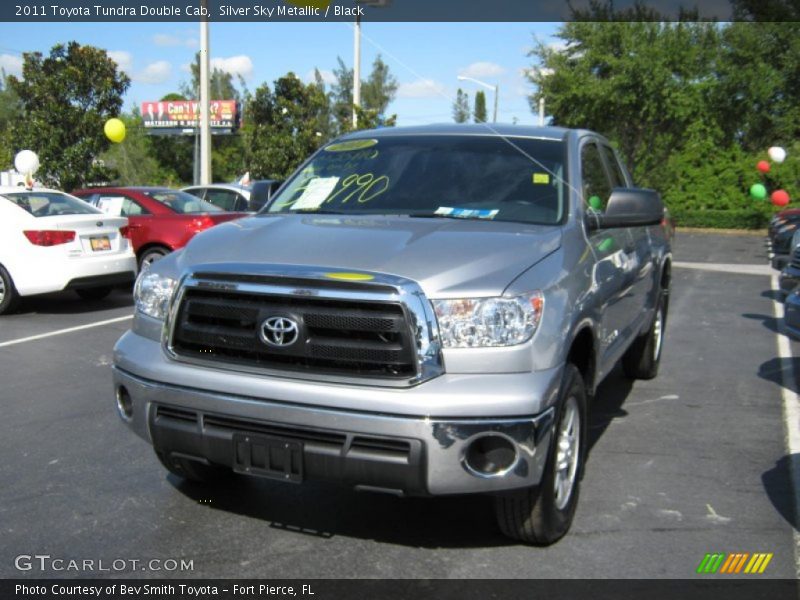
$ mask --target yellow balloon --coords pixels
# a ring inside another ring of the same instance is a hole
[[[120,143],[125,139],[126,133],[126,128],[124,122],[116,118],[112,118],[107,120],[104,126],[104,133],[109,140],[115,143]]]

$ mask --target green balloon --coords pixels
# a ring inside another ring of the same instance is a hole
[[[764,185],[759,183],[757,183],[752,185],[750,189],[750,193],[751,197],[757,200],[764,200],[767,196],[767,191]]]
[[[589,203],[590,207],[596,210],[601,210],[602,208],[602,202],[599,196],[595,195],[594,195],[589,198]]]

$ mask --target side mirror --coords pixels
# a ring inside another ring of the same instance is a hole
[[[659,194],[654,190],[639,188],[613,188],[611,195],[604,213],[586,212],[586,218],[587,228],[590,230],[657,225],[661,222],[664,216],[664,206]]]

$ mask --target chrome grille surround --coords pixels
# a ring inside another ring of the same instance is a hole
[[[329,278],[330,274],[340,270],[316,267],[239,263],[198,265],[182,276],[171,301],[162,336],[162,349],[171,360],[214,368],[280,377],[350,384],[392,387],[409,387],[431,379],[445,373],[437,323],[431,304],[418,284],[405,278],[379,273],[365,273],[372,278],[367,281],[345,281]],[[275,297],[287,299],[315,299],[359,303],[395,304],[402,307],[410,333],[410,338],[415,344],[415,372],[402,378],[323,373],[271,368],[215,360],[184,355],[176,348],[175,339],[180,311],[188,292],[203,291]]]

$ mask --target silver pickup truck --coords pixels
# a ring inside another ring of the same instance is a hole
[[[160,461],[172,474],[209,483],[239,473],[286,481],[333,480],[360,490],[404,495],[492,494],[500,530],[530,544],[551,544],[567,532],[575,512],[587,446],[587,410],[598,385],[620,360],[629,378],[652,378],[657,374],[668,307],[671,255],[661,199],[653,190],[637,189],[606,139],[590,131],[516,126],[454,125],[360,131],[325,145],[300,167],[261,213],[202,232],[184,249],[153,264],[136,280],[134,325],[116,344],[113,369],[114,394],[121,419],[153,446]]]

